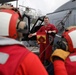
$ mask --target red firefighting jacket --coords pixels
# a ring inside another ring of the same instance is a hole
[[[48,75],[44,67],[41,63],[39,59],[36,55],[31,52],[26,48],[19,42],[15,40],[7,38],[2,38],[4,37],[1,38],[0,36],[0,75]]]
[[[6,44],[5,42],[2,43],[2,46],[0,46],[0,75],[15,75],[19,66],[22,61],[30,51],[27,50],[25,47],[22,46],[21,44],[18,44],[18,42],[13,40],[7,40],[8,44]],[[3,44],[4,43],[4,45]],[[2,38],[3,39],[3,38]],[[12,43],[12,44],[11,44]],[[0,45],[1,45],[1,44]]]

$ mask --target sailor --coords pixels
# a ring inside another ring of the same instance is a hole
[[[76,26],[71,27],[73,26],[70,27],[66,29],[68,30],[66,31],[62,34],[62,40],[57,42],[57,46],[58,44],[57,48],[53,53],[51,57],[52,58],[50,58],[53,63],[54,67],[54,74],[57,75],[76,75],[76,35],[75,37],[76,33]]]
[[[20,22],[19,24],[19,17],[18,13],[13,10],[11,10],[11,7],[10,7],[6,9],[6,6],[4,10],[3,8],[5,7],[2,8],[1,6],[0,13],[0,75],[48,75],[48,74],[45,69],[44,67],[37,56],[28,50],[22,43],[15,39],[22,37],[21,32],[19,36],[19,32],[17,31],[20,27],[20,29],[24,29],[25,25],[25,22],[21,21]],[[18,24],[18,28],[17,26]]]
[[[44,26],[41,27],[38,31],[34,33],[29,35],[28,37],[31,37],[37,35],[38,36],[38,39],[39,41],[40,39],[40,59],[43,64],[48,65],[50,61],[50,56],[52,52],[52,47],[55,34],[58,32],[57,28],[54,26],[56,25],[50,24],[49,19],[46,15],[44,18]],[[49,40],[49,36],[51,36],[51,41]],[[38,35],[40,34],[41,36],[40,38]],[[45,38],[44,36],[45,34]],[[44,35],[43,36],[43,34],[44,34]],[[46,42],[45,43],[45,41],[46,41]]]

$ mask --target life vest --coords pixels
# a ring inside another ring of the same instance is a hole
[[[65,65],[68,75],[76,75],[76,51],[75,53],[71,53],[66,59],[65,61]]]
[[[17,30],[16,29],[17,21],[19,17],[18,13],[13,10],[5,9],[1,9],[0,12],[0,25],[1,23],[0,28],[1,28],[0,31],[0,36],[8,36],[12,38],[15,38],[16,40],[17,36]]]
[[[30,51],[29,51],[21,44],[19,42],[12,39],[4,38],[0,38],[0,75],[15,75],[19,66],[22,61]],[[2,42],[2,43],[1,44],[1,42]]]

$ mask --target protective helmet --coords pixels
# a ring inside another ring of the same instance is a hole
[[[17,30],[16,29],[17,21],[19,17],[18,13],[15,12],[15,11],[7,9],[1,9],[0,12],[0,36],[7,36],[11,38],[15,38],[16,40],[17,36]]]
[[[76,28],[71,28],[71,29],[63,33],[62,37],[63,35],[63,39],[64,37],[66,39],[68,46],[69,49],[67,49],[71,52],[74,52],[76,48]]]

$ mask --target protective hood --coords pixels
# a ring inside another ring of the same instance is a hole
[[[7,9],[1,9],[0,12],[0,36],[8,36],[12,38],[17,38],[17,30],[16,29],[17,21],[19,17],[19,16],[15,11]]]
[[[76,48],[76,28],[74,28],[70,29],[70,30],[63,33],[63,37],[66,39],[68,46],[70,52],[74,52]]]

